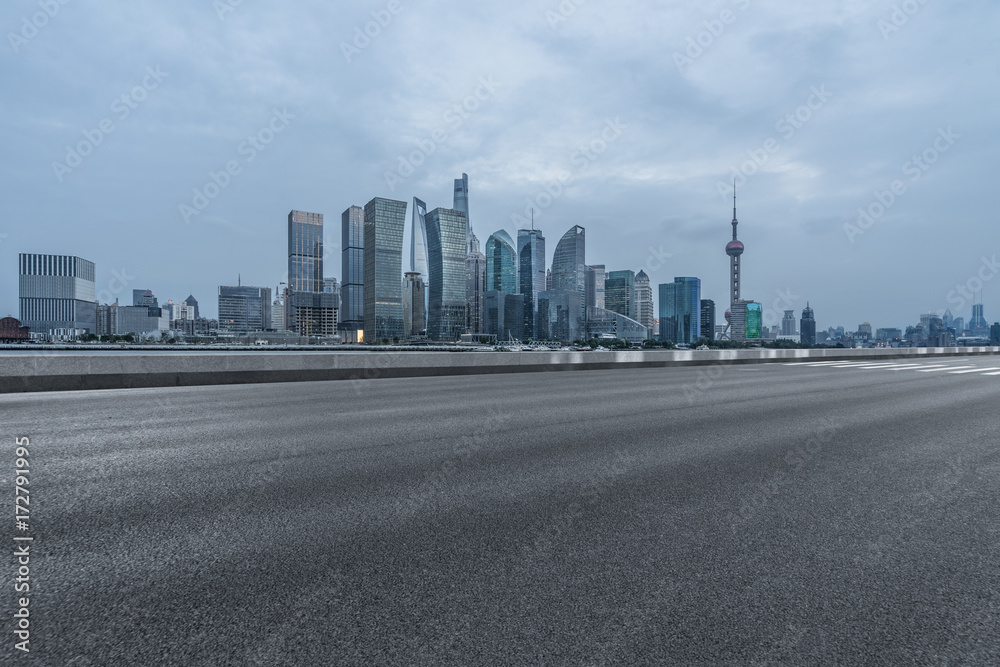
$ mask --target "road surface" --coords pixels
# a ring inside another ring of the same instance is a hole
[[[780,364],[11,395],[0,396],[7,448],[0,473],[5,498],[14,496],[14,437],[31,437],[31,652],[21,662],[43,665],[544,665],[1000,664],[1000,356],[966,360]],[[14,655],[14,624],[6,620],[4,655]],[[6,587],[5,618],[11,619],[15,597]],[[5,587],[13,585],[13,558],[3,573]]]

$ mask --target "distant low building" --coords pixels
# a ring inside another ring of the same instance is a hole
[[[0,320],[0,342],[10,343],[11,342],[21,342],[30,340],[30,328],[26,326],[22,326],[20,321],[13,317],[5,317]]]

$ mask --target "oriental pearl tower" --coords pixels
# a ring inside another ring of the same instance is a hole
[[[732,225],[733,233],[732,239],[726,246],[726,254],[729,255],[731,267],[730,272],[731,291],[730,296],[730,308],[725,314],[726,321],[731,325],[732,316],[732,312],[737,302],[741,301],[740,287],[741,275],[740,262],[740,258],[744,251],[744,244],[737,237],[737,232],[738,222],[736,212],[736,185],[734,180],[734,200]]]

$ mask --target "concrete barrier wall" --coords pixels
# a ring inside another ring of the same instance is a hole
[[[0,355],[0,393],[308,381],[349,380],[522,372],[541,372],[722,364],[720,365],[819,360],[850,360],[949,357],[1000,354],[1000,348],[992,347],[963,348],[849,349],[793,350],[764,349],[699,351],[517,352],[382,352],[360,353],[314,352],[297,354],[276,352],[161,354],[98,352],[66,352],[32,355]]]

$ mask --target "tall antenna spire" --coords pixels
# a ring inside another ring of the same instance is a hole
[[[734,177],[734,198],[733,196],[734,201],[733,220],[735,221],[737,220],[736,209],[737,208],[736,203],[736,180]]]
[[[533,215],[534,211],[532,206],[531,211],[531,229],[534,230],[533,219]]]

